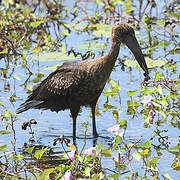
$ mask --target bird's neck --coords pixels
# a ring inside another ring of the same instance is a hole
[[[108,58],[112,60],[116,61],[116,60],[118,56],[120,47],[120,43],[115,41],[112,41],[111,49],[110,50],[108,54],[107,55]]]
[[[111,48],[109,52],[104,58],[104,63],[105,63],[104,65],[111,71],[114,66],[116,61],[119,54],[120,47],[120,43],[115,41],[112,41],[112,43]]]

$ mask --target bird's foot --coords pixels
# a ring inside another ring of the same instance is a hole
[[[146,82],[150,79],[151,79],[148,73],[144,73],[145,79],[144,77],[144,82]]]

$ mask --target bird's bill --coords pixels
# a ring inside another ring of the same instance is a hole
[[[131,50],[135,57],[135,58],[140,66],[144,71],[145,72],[145,76],[148,76],[149,74],[146,62],[143,54],[142,53],[140,46],[135,36],[136,35],[129,37],[126,43],[127,47]]]

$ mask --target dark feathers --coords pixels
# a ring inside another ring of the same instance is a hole
[[[20,113],[32,108],[39,109],[51,109],[49,110],[54,111],[58,112],[58,111],[70,108],[70,106],[77,104],[79,106],[83,105],[87,105],[90,103],[89,100],[91,101],[93,97],[88,97],[91,96],[95,96],[94,91],[90,92],[88,93],[89,88],[91,88],[89,85],[89,81],[91,78],[91,74],[89,74],[82,68],[85,63],[83,62],[76,62],[72,63],[65,63],[52,73],[37,86],[28,97],[26,101],[22,104],[20,106],[17,110],[17,113]],[[84,99],[83,96],[87,96]]]

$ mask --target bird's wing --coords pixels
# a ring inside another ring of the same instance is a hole
[[[63,68],[63,65],[62,68],[58,68],[55,72],[51,73],[46,79],[41,82],[38,86],[32,93],[32,94],[34,97],[35,99],[41,100],[45,100],[50,98],[53,96],[63,96],[68,94],[71,93],[72,89],[76,89],[79,85],[81,81],[81,76],[79,76],[75,69],[69,68]],[[36,99],[33,94],[35,93],[36,95]],[[31,98],[31,95],[28,97]]]
[[[83,61],[77,60],[73,60],[75,61],[65,62],[58,68],[66,67],[75,66],[81,64],[79,63],[83,63]]]
[[[42,108],[47,109],[49,108],[56,111],[57,108],[61,109],[61,107],[50,107],[52,103],[54,105],[56,101],[62,101],[57,104],[61,105],[62,103],[62,109],[65,109],[66,101],[66,97],[70,95],[72,91],[76,91],[82,82],[82,76],[78,74],[80,74],[82,70],[78,69],[75,66],[74,68],[66,66],[62,66],[57,69],[57,70],[53,72],[45,79],[38,85],[37,85],[24,103],[20,105],[21,106],[17,109],[17,113],[20,113],[27,110],[31,108]]]

